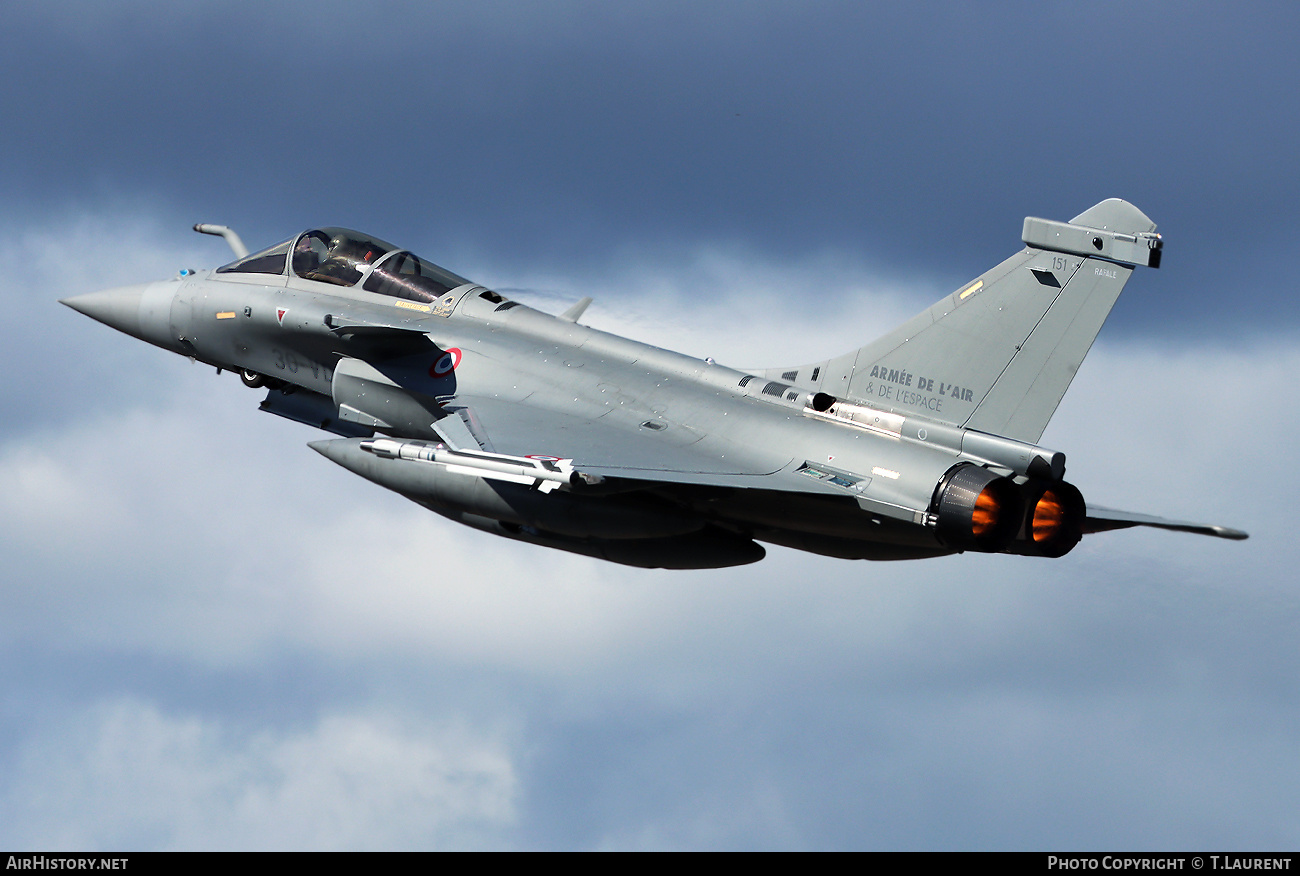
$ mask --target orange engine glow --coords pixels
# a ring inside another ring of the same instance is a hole
[[[993,532],[998,524],[1001,508],[997,498],[989,488],[985,488],[978,496],[972,513],[971,532],[977,539]]]
[[[1055,493],[1049,490],[1045,492],[1035,506],[1032,521],[1032,536],[1034,541],[1039,543],[1054,539],[1060,532],[1065,520],[1065,508]]]

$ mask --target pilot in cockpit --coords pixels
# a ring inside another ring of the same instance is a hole
[[[315,275],[329,250],[329,239],[319,231],[304,233],[299,239],[295,247],[292,264],[293,271],[297,276],[309,279],[316,279]]]
[[[326,231],[316,230],[303,235],[296,250],[294,270],[298,275],[307,279],[347,286],[355,285],[361,278],[367,266],[372,265],[390,249],[374,241],[346,231],[331,237]],[[302,261],[302,270],[298,266],[299,256]]]

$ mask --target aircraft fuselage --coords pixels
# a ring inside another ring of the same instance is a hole
[[[746,372],[610,334],[577,322],[589,299],[559,317],[527,307],[374,238],[341,228],[314,229],[250,256],[235,237],[237,261],[212,271],[70,298],[67,305],[134,336],[269,388],[261,409],[344,436],[310,445],[324,456],[451,519],[502,536],[635,565],[686,568],[733,565],[762,559],[761,541],[844,558],[904,559],[969,550],[1061,557],[1087,532],[1141,524],[1241,539],[1239,531],[1122,512],[1089,513],[1079,491],[1064,481],[1065,456],[1035,443],[1134,266],[1158,266],[1161,244],[1153,223],[1131,205],[1112,199],[1065,223],[1027,219],[1024,249],[870,346],[809,366]],[[233,237],[217,225],[195,229]]]

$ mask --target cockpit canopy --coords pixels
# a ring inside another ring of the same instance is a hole
[[[292,273],[301,278],[350,287],[356,285],[366,273],[386,255],[397,248],[393,245],[342,228],[326,228],[309,231],[299,236],[293,248],[290,266]]]
[[[327,227],[310,231],[218,268],[217,273],[245,273],[285,275],[348,287],[361,286],[365,291],[427,303],[431,303],[452,289],[464,285],[469,281],[381,240],[345,228]]]

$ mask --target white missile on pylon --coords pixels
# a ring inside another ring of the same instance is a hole
[[[452,450],[445,445],[421,441],[403,441],[382,438],[362,441],[359,446],[363,450],[382,458],[421,461],[445,466],[449,471],[516,483],[536,486],[542,493],[548,493],[564,485],[571,485],[578,476],[569,459],[536,458],[515,456],[478,451]]]

